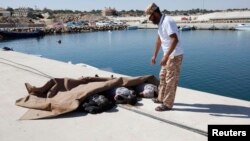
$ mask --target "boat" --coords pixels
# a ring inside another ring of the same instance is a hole
[[[134,30],[138,29],[138,26],[129,26],[128,25],[127,30]]]
[[[209,27],[208,30],[219,30],[219,28],[213,25]]]
[[[185,26],[179,28],[180,31],[188,31],[192,30],[192,27],[190,26],[185,25]]]
[[[239,25],[235,26],[235,29],[238,30],[246,30],[250,31],[250,24],[237,24]]]
[[[8,31],[0,31],[0,38],[1,40],[6,39],[13,39],[26,38],[35,37],[39,37],[44,35],[44,32],[40,30],[35,30],[37,31],[29,32],[24,32]]]

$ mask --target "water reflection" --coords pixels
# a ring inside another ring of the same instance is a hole
[[[108,33],[108,39],[109,47],[111,47],[112,39],[112,31],[109,30]]]

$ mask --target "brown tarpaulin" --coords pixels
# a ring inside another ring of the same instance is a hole
[[[109,78],[95,77],[83,77],[79,79],[61,78],[55,78],[50,80],[43,86],[32,92],[28,91],[29,95],[20,99],[16,100],[16,105],[28,108],[30,109],[21,117],[22,120],[33,119],[37,119],[53,117],[67,113],[76,110],[82,101],[87,97],[93,94],[99,93],[117,86],[121,86],[128,87],[137,85],[145,82],[154,84],[158,86],[159,82],[153,75],[149,75],[151,76],[129,77]]]

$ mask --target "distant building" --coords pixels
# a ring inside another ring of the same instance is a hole
[[[217,23],[246,23],[244,22],[249,23],[250,21],[250,11],[234,11],[230,12],[218,12],[206,14],[198,16],[197,21],[205,21]]]
[[[29,11],[28,8],[22,7],[19,8],[14,10],[14,12],[12,16],[19,17],[27,17]]]
[[[102,12],[102,15],[105,16],[116,16],[117,14],[117,10],[114,8],[109,8],[111,7],[106,8],[106,6]]]
[[[9,11],[4,10],[6,9],[0,8],[0,17],[7,17],[11,16],[11,12]]]

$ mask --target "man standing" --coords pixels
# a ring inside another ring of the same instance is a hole
[[[181,65],[183,57],[183,51],[181,47],[180,46],[180,42],[178,30],[176,23],[171,17],[163,15],[160,11],[159,7],[154,3],[153,3],[149,5],[145,11],[148,16],[149,16],[149,20],[153,22],[153,24],[159,25],[158,26],[158,34],[155,48],[154,53],[151,59],[151,64],[156,64],[156,59],[160,48],[161,46],[164,53],[164,55],[162,58],[160,63],[161,67],[160,76],[160,81],[158,97],[152,100],[156,103],[160,103],[162,104],[154,109],[157,111],[162,111],[171,110],[173,106],[175,98],[176,90],[178,83]]]

